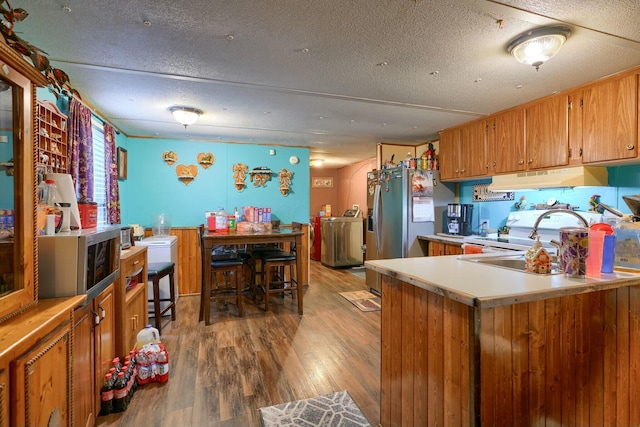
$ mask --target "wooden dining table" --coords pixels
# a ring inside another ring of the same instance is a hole
[[[302,239],[304,235],[302,231],[290,228],[281,228],[276,230],[261,232],[215,232],[205,231],[203,236],[204,246],[204,253],[210,253],[214,247],[221,245],[252,245],[272,243],[295,243],[297,248],[302,248]],[[297,256],[296,261],[297,291],[297,302],[299,315],[303,315],[303,285],[301,275],[304,261],[301,256]],[[202,280],[209,281],[208,285],[211,285],[211,273],[206,271]],[[210,263],[205,263],[204,268],[210,268]]]

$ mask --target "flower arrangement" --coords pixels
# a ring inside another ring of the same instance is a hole
[[[71,95],[81,99],[80,95],[76,90],[71,87],[68,76],[63,70],[52,67],[45,51],[33,45],[19,36],[14,29],[15,23],[24,21],[28,16],[28,12],[21,8],[13,8],[8,0],[0,0],[0,31],[6,44],[22,55],[29,58],[32,63],[45,77],[50,84],[50,88],[56,97],[60,95]]]

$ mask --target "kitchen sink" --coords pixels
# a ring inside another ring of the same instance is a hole
[[[517,255],[506,255],[486,257],[466,258],[459,258],[466,261],[479,263],[526,273],[533,274],[538,274],[536,273],[527,272],[525,268],[525,260],[524,255],[521,254]],[[552,257],[551,270],[550,274],[559,274],[564,273],[560,269],[556,257]]]

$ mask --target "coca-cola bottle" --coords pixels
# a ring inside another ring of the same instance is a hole
[[[107,415],[113,411],[114,385],[114,380],[111,373],[107,373],[105,376],[105,380],[103,385],[101,389],[101,406],[100,410],[99,415]]]
[[[134,391],[134,393],[137,389],[138,384],[137,383],[137,366],[135,358],[135,352],[133,349],[129,354],[133,372],[132,371],[133,380],[132,384]]]
[[[113,366],[116,370],[116,375],[122,371],[122,365],[119,357],[115,357],[112,361],[112,364]]]
[[[127,406],[127,400],[128,396],[127,389],[127,385],[124,372],[119,372],[114,387],[113,412],[122,412],[126,410]]]

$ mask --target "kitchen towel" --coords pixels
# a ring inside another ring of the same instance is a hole
[[[258,409],[263,427],[324,426],[338,426],[371,427],[371,425],[363,414],[358,406],[347,391],[343,390],[338,392],[308,399],[289,402]]]

